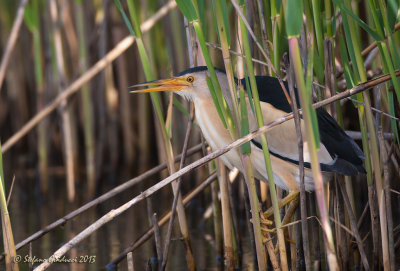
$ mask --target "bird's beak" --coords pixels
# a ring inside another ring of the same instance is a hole
[[[189,86],[191,84],[187,82],[185,77],[175,77],[173,78],[172,78],[157,80],[143,83],[132,86],[130,88],[142,87],[149,86],[154,86],[149,88],[136,90],[131,91],[131,93],[144,93],[162,91],[179,91],[184,88]]]

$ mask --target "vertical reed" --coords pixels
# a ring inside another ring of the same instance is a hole
[[[317,199],[324,232],[324,238],[327,257],[330,270],[338,270],[338,264],[336,256],[334,241],[328,215],[327,202],[325,197],[322,177],[320,167],[317,156],[317,148],[319,148],[319,133],[317,129],[318,125],[315,112],[311,107],[311,103],[312,103],[309,89],[307,90],[303,75],[303,70],[301,62],[297,37],[299,36],[301,30],[302,20],[301,12],[303,8],[302,2],[288,1],[286,22],[288,37],[289,35],[289,51],[291,60],[295,73],[296,80],[299,91],[300,101],[303,111],[303,117],[305,121],[307,143],[308,143],[311,160],[312,169],[316,194]],[[310,44],[309,56],[313,54],[313,46]],[[310,76],[307,72],[307,82],[310,82]],[[308,67],[313,65],[308,62]]]
[[[65,157],[66,175],[66,183],[68,195],[68,199],[71,203],[75,197],[75,169],[74,156],[73,152],[74,148],[73,138],[71,124],[71,115],[65,100],[61,105],[60,109],[61,111],[62,125],[63,141]],[[62,45],[63,44],[61,34],[61,30],[59,25],[60,19],[57,4],[55,0],[49,0],[50,15],[52,22],[52,35],[54,40],[56,69],[55,73],[58,78],[58,91],[61,92],[65,88],[67,81],[66,74],[66,70]]]
[[[95,153],[94,142],[95,140],[93,130],[93,113],[92,102],[90,96],[88,83],[82,86],[81,99],[82,99],[83,115],[84,138],[85,146],[86,168],[86,173],[88,188],[88,192],[89,198],[93,197],[95,193],[96,178],[95,169]],[[87,47],[85,23],[83,5],[82,1],[76,1],[74,4],[75,8],[76,18],[76,23],[78,35],[79,47],[79,60],[80,58],[79,66],[80,72],[83,73],[87,71],[88,65],[88,51]],[[129,152],[129,149],[126,150]]]
[[[18,271],[19,269],[18,262],[14,260],[17,254],[16,253],[13,234],[6,198],[4,175],[3,164],[3,160],[1,152],[1,144],[0,147],[0,200],[1,216],[4,250],[6,254],[5,260],[6,264],[6,271]]]
[[[129,0],[128,3],[131,21],[133,29],[130,27],[131,34],[136,37],[136,42],[138,47],[139,53],[146,77],[148,81],[154,80],[155,78],[154,72],[152,68],[143,42],[141,30],[136,11],[137,8],[133,2]],[[151,93],[151,97],[153,104],[162,133],[163,141],[163,146],[165,150],[168,164],[168,169],[170,174],[174,174],[175,170],[172,147],[166,128],[159,98],[156,93]],[[196,270],[190,243],[189,232],[185,213],[182,201],[182,197],[178,196],[177,210],[179,222],[185,245],[187,263],[189,270]],[[178,190],[178,184],[175,180],[172,185],[174,195],[179,193]],[[129,27],[129,23],[125,18],[125,21]],[[119,0],[115,2],[120,6]]]
[[[37,110],[38,112],[42,110],[45,104],[45,97],[44,72],[43,74],[44,66],[42,59],[42,40],[40,28],[40,16],[39,11],[42,5],[41,5],[40,1],[34,0],[27,6],[25,14],[25,22],[33,37],[34,67],[37,98]],[[48,180],[49,182],[48,169],[48,133],[47,135],[48,126],[48,122],[43,122],[38,125],[37,130],[38,137],[37,142],[38,150],[37,150],[39,161],[39,168],[41,184],[41,192],[45,195],[47,195],[49,187]]]

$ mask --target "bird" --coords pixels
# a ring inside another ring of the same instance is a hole
[[[132,86],[142,88],[137,90],[133,90],[132,93],[145,93],[159,91],[171,91],[194,103],[196,121],[210,147],[215,150],[224,147],[233,141],[229,132],[220,118],[209,90],[206,77],[210,75],[206,66],[198,66],[183,71],[172,77],[143,83]],[[342,129],[331,115],[323,108],[317,108],[316,112],[320,137],[320,147],[317,153],[324,182],[329,182],[333,177],[335,173],[350,176],[366,173],[363,164],[365,157],[361,149]],[[292,119],[267,131],[268,146],[271,157],[271,163],[275,185],[285,190],[294,191],[299,191],[300,180],[298,143],[294,120]],[[269,76],[255,76],[263,117],[264,125],[273,121],[292,111],[291,107],[277,78]],[[257,137],[250,141],[251,149],[250,157],[254,170],[254,176],[261,181],[267,181],[268,177],[263,154],[261,139]],[[303,141],[304,173],[305,191],[314,191],[314,184],[307,139]],[[225,165],[231,169],[235,167],[244,172],[242,163],[239,154],[236,150],[232,150],[225,154],[221,158]],[[215,68],[216,73],[223,95],[232,110],[232,105],[227,76],[224,70]],[[248,112],[249,124],[251,131],[258,129],[255,115],[251,109],[249,97],[245,96]],[[241,85],[246,89],[245,79],[235,79],[236,87]],[[295,88],[296,103],[300,106],[297,89]],[[304,122],[301,120],[301,128],[304,134]],[[286,89],[288,89],[288,83],[284,82]]]

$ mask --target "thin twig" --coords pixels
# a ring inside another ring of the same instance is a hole
[[[171,214],[168,226],[168,228],[165,240],[165,244],[163,252],[162,263],[160,267],[160,271],[165,270],[166,264],[167,264],[168,254],[171,238],[173,226],[178,200],[180,193],[180,189],[182,181],[181,177],[180,179],[179,177],[177,188],[177,192],[174,196],[173,202],[171,210]],[[188,122],[186,133],[183,146],[182,152],[182,156],[180,161],[180,165],[179,169],[182,169],[183,166],[185,161],[186,155],[185,156],[186,153],[189,141],[192,127],[194,119],[194,107],[192,103],[191,108],[191,115]]]
[[[366,217],[367,212],[369,208],[369,203],[368,200],[361,215],[357,223],[357,227],[359,230],[361,226],[365,217]]]
[[[160,232],[158,222],[158,218],[156,213],[154,213],[152,217],[152,223],[154,231],[154,235],[155,239],[158,263],[159,266],[161,266],[162,261],[163,263],[162,245]]]
[[[300,205],[301,219],[302,223],[301,224],[303,243],[303,248],[305,260],[306,269],[311,271],[311,259],[309,246],[308,225],[306,218],[307,218],[306,197],[304,177],[304,164],[303,141],[301,126],[300,115],[298,112],[298,108],[295,95],[294,88],[294,73],[293,66],[288,64],[287,70],[289,70],[288,77],[289,89],[292,101],[292,112],[294,112],[294,119],[297,137],[298,141],[299,165],[300,191]]]
[[[400,195],[400,192],[393,189],[390,189],[391,192],[396,194]]]
[[[373,107],[371,107],[371,110],[384,115],[390,118],[398,121],[400,119],[387,113],[383,111]],[[346,99],[358,104],[365,106],[366,105],[362,102],[357,100],[350,97],[347,97]]]
[[[371,106],[371,110],[384,115],[390,118],[395,120],[399,120],[400,119],[387,113],[383,111]],[[364,106],[366,105],[362,102],[352,98],[353,97],[347,97],[345,99]],[[321,85],[317,82],[313,81],[312,84],[319,87],[324,89],[326,88],[325,86]],[[345,100],[342,101],[345,102]]]
[[[10,188],[10,189],[7,199],[7,206],[9,205],[9,201],[10,201],[14,185],[15,181],[15,176],[14,174],[12,181]]]
[[[0,66],[0,93],[1,91],[2,85],[5,77],[6,71],[7,66],[16,42],[20,28],[21,25],[23,21],[26,4],[27,4],[28,0],[21,0],[17,11],[16,18],[13,25],[3,56]]]
[[[132,252],[129,252],[127,255],[127,261],[128,271],[134,271],[134,265],[133,256]]]
[[[361,140],[361,132],[355,131],[345,131],[346,134],[350,137],[355,140]],[[386,132],[387,133],[383,133],[384,139],[388,140],[392,140],[394,139],[394,135],[395,134]],[[368,137],[369,139],[369,135],[368,133]]]
[[[362,51],[361,55],[364,57],[370,53],[373,49],[377,47],[377,42],[375,41],[372,43],[366,48]],[[393,33],[399,29],[400,29],[400,22],[399,22],[395,25]],[[387,37],[388,36],[384,37],[387,38]]]
[[[349,198],[345,189],[345,184],[343,178],[339,178],[338,180],[339,182],[339,186],[342,193],[343,198],[349,219],[352,231],[355,238],[356,239],[360,254],[362,262],[364,266],[365,270],[370,270],[369,264],[367,258],[364,248],[357,226],[356,220],[352,209],[351,206]]]
[[[222,50],[222,48],[217,44],[212,43],[210,42],[206,42],[206,45],[214,49]],[[268,63],[254,58],[252,58],[252,61],[255,63],[257,63],[267,67],[269,67]],[[240,52],[235,51],[231,49],[230,49],[229,52],[234,55],[242,57],[246,57]],[[285,70],[280,70],[283,71]]]

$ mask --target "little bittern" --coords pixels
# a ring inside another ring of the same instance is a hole
[[[186,70],[171,78],[153,81],[133,86],[136,87],[153,86],[149,88],[132,92],[141,93],[157,91],[172,91],[194,102],[196,120],[201,129],[203,134],[210,146],[214,149],[222,148],[232,142],[232,138],[220,119],[216,109],[206,81],[207,67],[200,66]],[[325,182],[329,181],[335,173],[352,176],[365,172],[363,165],[364,154],[355,142],[344,132],[333,118],[322,108],[316,109],[320,136],[320,148],[317,154]],[[296,131],[293,119],[274,128],[267,132],[267,137],[275,183],[280,187],[287,190],[299,190],[298,148]],[[268,76],[256,76],[257,88],[258,88],[264,122],[266,124],[292,111],[277,78]],[[261,180],[267,180],[267,175],[260,138],[256,138],[251,141],[251,153],[250,157],[255,170],[255,177]],[[309,191],[314,190],[313,176],[310,167],[310,158],[307,141],[304,142],[305,189]],[[229,168],[236,167],[240,170],[244,170],[238,152],[233,150],[222,156],[222,160]],[[229,105],[231,102],[228,81],[224,71],[216,69],[216,73],[224,96]],[[257,123],[246,96],[250,128],[253,130],[257,129]],[[241,84],[246,88],[245,79],[236,80],[236,84]],[[300,122],[303,131],[304,123]],[[297,90],[295,90],[298,104]]]

